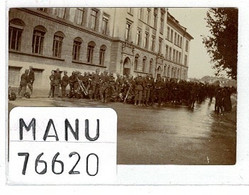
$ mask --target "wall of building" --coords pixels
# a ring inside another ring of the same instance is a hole
[[[91,18],[92,8],[84,8],[84,16],[82,24],[76,24],[75,21],[76,8],[65,8],[65,17],[61,18],[52,14],[54,10],[40,11],[34,8],[24,9],[16,9],[12,8],[9,13],[9,21],[16,18],[21,19],[24,23],[19,51],[9,49],[9,84],[13,86],[18,86],[21,74],[31,66],[34,68],[36,76],[35,86],[46,89],[49,88],[49,78],[51,71],[58,68],[62,71],[67,70],[69,75],[76,70],[83,72],[93,72],[98,68],[102,71],[106,70],[118,74],[124,74],[125,68],[128,68],[131,75],[144,75],[152,73],[155,78],[159,73],[162,76],[170,78],[187,79],[187,65],[183,65],[185,52],[184,42],[182,49],[167,41],[167,26],[169,25],[177,30],[177,26],[167,22],[167,8],[150,8],[150,17],[147,21],[147,8],[93,8],[97,13],[98,20],[96,29],[91,29]],[[32,53],[32,40],[34,28],[39,25],[42,26],[47,30],[44,36],[43,50],[42,54],[36,54]],[[180,64],[166,59],[166,44],[170,45],[175,48],[182,51],[182,58]],[[53,44],[54,34],[59,31],[64,34],[61,53],[61,57],[53,57]],[[72,60],[72,55],[74,39],[80,37],[82,41],[79,61]],[[88,43],[92,41],[95,43],[93,59],[92,63],[87,63],[87,51]],[[99,65],[100,46],[106,45],[104,65]],[[126,25],[127,21],[131,23],[130,36],[130,40],[125,40]],[[107,32],[103,33],[102,28],[104,17],[108,17],[108,25]],[[137,44],[137,31],[139,28],[141,32],[141,37],[140,44]],[[145,35],[146,31],[149,35],[148,47],[145,49]],[[135,55],[138,55],[138,66],[136,70],[134,68]],[[155,36],[155,46],[152,51],[152,36]],[[159,38],[162,40],[161,50],[159,53]],[[163,30],[160,32],[161,20],[163,17]],[[157,13],[156,25],[154,23],[154,13]],[[143,59],[146,58],[144,72],[143,69]],[[151,72],[150,72],[150,61],[152,63]],[[141,18],[139,15],[142,10]],[[179,31],[183,35],[183,31]]]

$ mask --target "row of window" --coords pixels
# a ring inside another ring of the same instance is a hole
[[[152,27],[157,28],[158,12],[159,9],[158,8],[154,8],[153,14],[151,10],[151,8],[137,8],[138,10],[138,19],[139,19],[151,26],[154,26]],[[162,7],[160,17],[160,33],[163,34],[164,27],[165,15],[165,11]],[[134,9],[135,8],[126,8],[128,9],[127,12],[131,15],[133,15]],[[152,18],[153,16],[153,20]],[[153,25],[152,23],[153,21]]]
[[[165,65],[163,69],[163,76],[174,78],[179,78],[180,80],[181,74],[182,74],[180,69],[178,68],[172,67],[169,65]],[[137,54],[135,55],[134,64],[134,70],[137,71],[139,66],[139,54]],[[142,60],[142,72],[147,72],[146,70],[147,58],[145,55]],[[153,73],[153,60],[151,57],[149,64],[149,69],[148,73]],[[184,77],[185,79],[186,71],[185,69],[183,73],[185,74]],[[171,72],[171,76],[170,74]]]
[[[173,49],[167,45],[166,44],[166,49],[165,58],[168,60],[170,60],[176,63],[177,63],[181,64],[182,52],[176,51],[178,50]]]
[[[87,20],[89,23],[88,27],[93,30],[98,31],[100,17],[100,13],[98,9],[92,8],[93,9],[88,9],[90,12],[89,16],[87,16],[87,8],[75,8],[74,21],[77,25],[80,25],[86,27]],[[60,18],[65,19],[66,15],[66,8],[36,8],[40,11],[42,11],[48,13],[48,12]],[[101,33],[107,35],[109,32],[109,15],[105,13],[103,13],[101,27]],[[51,9],[51,11],[48,10]]]
[[[148,31],[145,31],[144,38],[143,46],[142,43],[142,30],[141,28],[137,28],[135,44],[146,49],[150,49],[151,51],[155,51],[155,35],[152,35],[151,38],[151,46],[152,47],[148,48],[149,46],[150,36]],[[169,49],[169,53],[167,49],[168,46],[166,46],[166,59],[172,60],[175,62],[180,63],[181,56],[181,52],[178,54],[176,50],[176,59],[175,57],[171,58],[171,48]],[[125,35],[125,39],[126,41],[130,41],[131,37],[131,22],[127,20],[126,27]],[[175,45],[182,47],[182,37],[178,34],[175,31]],[[163,40],[160,36],[159,38],[158,45],[158,53],[161,54],[162,52],[162,44]],[[186,40],[186,53],[188,50],[188,40]],[[171,28],[172,34],[172,38],[173,36],[173,31]]]
[[[75,8],[75,18],[74,20],[76,24],[85,26],[86,21],[86,9],[88,8]],[[94,30],[97,30],[99,12],[98,10],[93,8],[94,9],[90,9],[90,20],[89,27]],[[104,34],[108,34],[109,15],[108,15],[104,13],[102,19],[102,25],[101,32]],[[143,14],[146,9],[147,22],[150,22],[151,8],[137,8],[138,10],[138,16],[140,19],[144,19]],[[65,16],[66,8],[49,8],[52,9],[52,14],[58,16],[56,17],[65,18]],[[125,34],[125,39],[126,41],[130,41],[131,37],[131,29],[132,21],[127,20]],[[142,46],[142,29],[138,28],[137,30],[136,39],[136,43],[138,46]],[[182,36],[175,32],[174,43],[176,45],[180,47],[182,47]],[[160,32],[163,33],[164,25],[165,12],[161,8],[160,28]],[[148,49],[149,43],[149,32],[146,31],[144,36],[144,48]],[[173,34],[174,34],[173,30],[168,27],[167,30],[167,39],[172,42],[173,42]],[[151,45],[150,50],[153,51],[155,50],[155,35],[151,35]],[[158,8],[154,8],[154,24],[156,24],[158,12]],[[161,53],[161,49],[162,41],[160,37],[159,40],[159,51],[157,52]],[[48,12],[48,8],[38,8],[38,10],[46,12]],[[128,8],[128,12],[132,12],[133,14],[133,8]],[[188,42],[186,39],[186,51],[188,51]]]
[[[22,33],[24,26],[24,22],[18,19],[14,19],[10,21],[9,34],[9,49],[12,50],[20,51],[21,39]],[[35,27],[33,31],[32,44],[32,53],[34,54],[38,54],[42,55],[43,53],[44,37],[47,31],[45,27],[44,27],[40,25]],[[65,36],[62,32],[59,31],[54,34],[53,40],[52,55],[54,57],[61,58],[62,47],[63,45],[63,40]],[[78,61],[80,60],[80,57],[83,40],[81,38],[77,37],[78,38],[75,38],[73,42],[72,57],[73,60]],[[88,43],[87,52],[87,62],[92,64],[93,62],[95,43],[92,41]],[[105,57],[106,47],[107,46],[103,45],[100,47],[99,54],[99,65],[104,65]]]
[[[142,45],[142,31],[139,27],[137,30],[136,39],[136,45],[141,46],[139,47],[144,47],[145,49],[151,49],[149,50],[154,51],[155,49],[155,35],[152,35],[151,38],[151,47],[149,48],[149,38],[150,40],[149,36],[150,36],[148,32],[146,31],[144,35],[144,45]],[[161,50],[162,39],[160,38],[159,38],[159,54]],[[127,29],[127,34],[130,34],[129,29]],[[126,40],[130,38],[126,36]]]
[[[135,55],[134,66],[134,70],[136,71],[138,70],[139,62],[139,54],[137,54]],[[147,57],[145,55],[142,60],[142,72],[146,72]],[[150,59],[149,67],[149,71],[147,72],[152,73],[153,71],[153,59]]]
[[[168,40],[173,43],[174,40],[174,44],[181,48],[182,48],[182,43],[183,39],[181,35],[180,36],[177,32],[173,32],[175,31],[171,28],[169,27],[167,27],[167,40]],[[186,41],[187,43],[187,40]]]
[[[90,18],[87,18],[87,13],[87,8],[75,8],[74,22],[79,25],[86,26],[86,21],[90,20],[89,24],[89,28],[96,31],[98,30],[99,20],[99,10],[95,9],[96,8],[88,9],[90,12]],[[171,27],[167,27],[167,39],[172,42],[179,47],[182,48],[183,37],[176,32],[175,33]],[[46,12],[50,9],[52,14],[60,18],[65,18],[66,14],[66,8],[36,8],[40,11]],[[149,25],[151,22],[151,8],[138,8],[138,18],[144,21],[144,13],[145,11],[146,21]],[[109,32],[109,14],[103,13],[102,21],[101,26],[101,33],[107,35]],[[126,24],[125,37],[125,41],[130,41],[131,37],[131,29],[132,21],[128,20]],[[160,33],[163,34],[165,17],[165,13],[164,9],[160,9],[161,14],[160,15]],[[136,44],[141,47],[142,31],[139,27],[137,30]],[[154,28],[157,28],[158,8],[154,8],[153,16],[154,18]],[[148,49],[149,33],[145,31],[145,36],[144,47]],[[151,40],[152,44],[150,49],[154,52],[155,44],[155,36],[152,36]],[[185,51],[188,52],[188,40],[186,40]],[[133,14],[133,8],[128,8],[128,13]],[[161,50],[159,47],[159,54]]]
[[[163,69],[163,76],[171,78],[175,78],[180,79],[184,78],[184,80],[187,76],[187,71],[185,70],[183,70],[183,72],[178,68],[172,67],[169,65],[167,66],[166,64]]]

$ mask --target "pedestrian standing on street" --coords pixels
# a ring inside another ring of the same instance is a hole
[[[28,75],[29,71],[27,68],[24,73],[21,75],[21,79],[19,88],[18,93],[19,97],[21,95],[22,98],[26,92],[27,86],[29,79]]]
[[[54,87],[55,89],[54,80],[54,72],[52,69],[51,74],[49,77],[50,81],[50,89],[49,93],[48,98],[52,97],[53,99],[54,95]]]
[[[32,66],[29,67],[28,77],[28,81],[27,85],[30,90],[30,96],[33,92],[33,85],[35,78],[35,76],[34,71]]]

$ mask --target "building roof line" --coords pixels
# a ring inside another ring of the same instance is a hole
[[[172,23],[180,30],[184,33],[184,36],[188,37],[190,39],[195,39],[187,32],[187,28],[181,25],[177,19],[168,12],[167,15],[167,21]]]

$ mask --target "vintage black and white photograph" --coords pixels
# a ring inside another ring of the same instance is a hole
[[[9,112],[15,107],[88,107],[111,108],[116,111],[118,120],[117,131],[117,165],[236,165],[236,153],[237,74],[238,28],[238,8],[182,8],[160,7],[122,7],[118,8],[90,7],[50,7],[22,8],[9,8],[8,19],[8,106]]]

